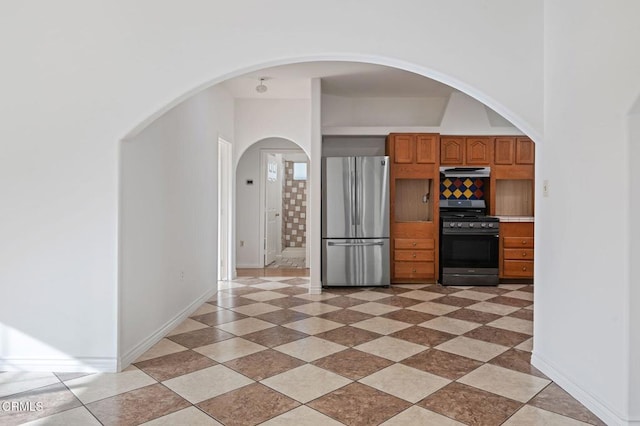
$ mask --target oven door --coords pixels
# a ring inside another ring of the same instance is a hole
[[[499,248],[499,236],[494,234],[469,235],[465,234],[442,234],[441,239],[440,255],[441,281],[442,285],[498,285]]]

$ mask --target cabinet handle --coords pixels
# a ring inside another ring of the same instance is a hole
[[[416,253],[413,253],[412,257],[415,258],[416,258]]]
[[[522,243],[523,245],[526,244],[526,240],[523,240]]]
[[[412,272],[415,273],[416,273],[416,269],[412,269]]]
[[[525,266],[523,266],[522,269],[522,271],[527,271],[527,267]]]
[[[527,255],[526,251],[525,253],[524,251],[522,254],[523,257],[526,257]]]
[[[413,242],[412,245],[414,248],[416,246],[416,242]]]

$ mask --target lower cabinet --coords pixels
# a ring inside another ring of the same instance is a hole
[[[392,240],[392,282],[397,283],[428,282],[435,282],[437,269],[436,248],[437,242],[433,234],[435,226],[431,223],[405,223],[395,224]]]
[[[533,279],[534,252],[534,224],[529,222],[500,222],[500,278]]]

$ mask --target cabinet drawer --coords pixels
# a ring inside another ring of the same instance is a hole
[[[534,250],[529,248],[525,248],[521,249],[504,249],[504,260],[533,260],[534,256]]]
[[[504,237],[504,248],[534,248],[534,237]]]
[[[431,278],[435,277],[435,262],[394,262],[394,273],[396,278]]]
[[[436,247],[433,239],[401,239],[397,238],[393,240],[395,244],[395,249],[401,249],[432,250]]]
[[[505,277],[512,277],[529,278],[533,277],[533,269],[534,261],[526,261],[506,260],[502,263],[504,264],[504,269],[503,273]]]
[[[408,261],[413,262],[428,261],[433,262],[435,258],[434,250],[394,250],[394,261]]]

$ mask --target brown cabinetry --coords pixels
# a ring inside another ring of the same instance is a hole
[[[438,211],[438,200],[440,140],[438,134],[390,134],[387,139],[387,153],[391,159],[390,182],[391,215],[391,281],[395,283],[404,282],[433,282],[437,279]]]
[[[441,136],[440,161],[441,165],[476,165],[487,166],[491,164],[493,153],[493,137],[478,137],[456,136]]]
[[[534,256],[533,252],[534,244],[534,224],[529,222],[500,222],[500,278],[514,278],[529,279],[533,278],[533,274]]]

